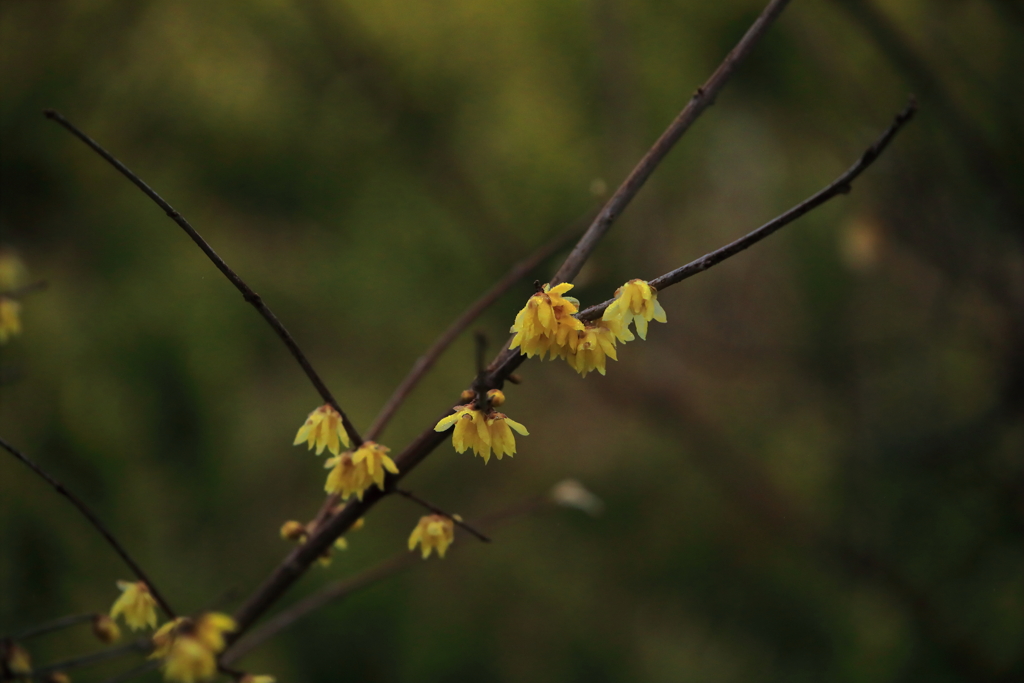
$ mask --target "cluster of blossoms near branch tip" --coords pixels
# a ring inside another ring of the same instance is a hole
[[[219,613],[206,613],[196,618],[180,617],[163,625],[153,636],[153,649],[150,659],[162,659],[162,667],[166,679],[183,683],[193,683],[213,677],[217,670],[216,656],[226,647],[225,634],[236,629],[236,625],[232,617]]]
[[[391,449],[371,441],[365,441],[356,451],[343,453],[324,462],[324,466],[331,469],[324,488],[329,494],[338,494],[344,501],[354,494],[361,501],[365,491],[372,485],[376,485],[380,490],[384,490],[385,471],[398,475],[398,468],[388,454]]]
[[[352,445],[345,429],[341,415],[329,404],[325,404],[312,411],[297,432],[293,445],[297,445],[306,442],[310,450],[316,445],[316,454],[321,455],[326,447],[336,457],[340,451],[340,444],[347,448]]]
[[[157,624],[156,601],[145,582],[135,582],[117,581],[117,586],[122,592],[111,608],[109,615],[111,619],[115,619],[122,615],[126,624],[133,631],[149,628],[155,628]]]

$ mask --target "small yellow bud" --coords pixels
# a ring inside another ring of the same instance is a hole
[[[293,520],[289,520],[284,523],[280,530],[281,539],[292,541],[304,541],[307,534],[306,527],[300,522]]]
[[[239,683],[276,683],[276,679],[274,677],[267,675],[258,675],[246,674],[240,679]]]
[[[471,389],[466,389],[461,392],[460,397],[460,401],[464,403],[468,403],[475,400],[476,396],[476,392]]]
[[[493,389],[487,392],[488,398],[493,406],[497,407],[502,405],[505,401],[505,397],[502,391],[497,389]]]
[[[120,639],[121,634],[118,625],[111,617],[106,614],[96,614],[93,619],[92,624],[92,630],[97,639],[106,644],[110,644],[115,642]]]

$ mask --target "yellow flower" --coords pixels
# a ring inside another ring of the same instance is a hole
[[[216,655],[226,647],[224,634],[236,629],[236,624],[231,617],[220,613],[206,613],[195,619],[180,617],[163,625],[153,636],[154,649],[149,658],[162,658],[165,680],[190,683],[211,678],[217,671]]]
[[[602,320],[611,323],[614,331],[618,334],[622,329],[627,328],[630,322],[634,323],[638,335],[645,340],[649,321],[653,319],[663,323],[668,321],[665,311],[657,300],[657,291],[644,281],[637,278],[626,283],[615,292],[616,299],[604,312]],[[614,326],[621,326],[617,330]],[[626,341],[620,337],[620,341]]]
[[[119,640],[121,635],[120,630],[115,621],[109,616],[105,614],[96,614],[93,619],[92,624],[92,630],[97,639],[106,644],[110,644]]]
[[[510,331],[516,333],[509,348],[521,348],[521,353],[531,357],[538,354],[543,360],[547,353],[552,357],[563,355],[562,348],[571,343],[575,337],[574,331],[583,330],[583,324],[572,315],[578,312],[579,303],[575,298],[562,296],[574,286],[569,283],[562,283],[552,288],[547,284],[543,285],[542,290],[531,296],[524,308],[520,310]]]
[[[240,679],[239,683],[276,683],[276,679],[274,677],[267,675],[258,675],[246,674]]]
[[[325,488],[328,493],[338,494],[345,500],[354,493],[361,500],[366,489],[375,484],[384,491],[385,470],[393,474],[399,474],[398,469],[394,462],[387,454],[391,449],[371,441],[366,441],[354,453],[346,452],[325,462],[325,467],[333,468],[328,477]]]
[[[616,336],[611,327],[600,321],[596,324],[587,324],[585,331],[578,333],[578,341],[571,353],[567,354],[566,361],[583,377],[595,369],[602,375],[606,375],[606,358],[617,360],[616,349]]]
[[[320,456],[326,447],[336,457],[340,451],[339,442],[347,448],[350,447],[350,439],[344,428],[342,417],[331,405],[325,404],[311,412],[304,423],[297,432],[293,445],[298,445],[306,441],[310,450],[316,444],[316,454]]]
[[[147,627],[152,628],[157,625],[157,616],[155,610],[156,603],[147,586],[144,582],[132,582],[118,581],[117,586],[123,592],[110,609],[110,617],[114,619],[123,614],[126,625],[133,630],[140,630]]]
[[[4,667],[15,676],[26,676],[32,673],[32,665],[31,658],[27,650],[23,647],[16,643],[0,641],[0,654],[2,654]]]
[[[8,339],[21,333],[22,330],[20,318],[20,303],[13,299],[6,297],[0,297],[0,344],[7,343]]]
[[[492,448],[499,461],[504,455],[513,456],[516,452],[516,444],[512,429],[524,436],[530,434],[524,426],[501,413],[491,410],[485,414],[470,404],[456,407],[456,412],[440,420],[435,427],[435,431],[442,432],[454,426],[452,443],[457,452],[462,453],[470,448],[487,463],[490,457]]]
[[[432,550],[436,548],[439,556],[443,559],[449,546],[454,541],[454,524],[452,520],[442,515],[428,515],[421,518],[409,537],[408,546],[411,552],[417,544],[421,545],[423,559],[428,558]]]

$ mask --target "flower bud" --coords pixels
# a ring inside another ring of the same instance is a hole
[[[97,614],[93,617],[92,626],[92,630],[97,639],[106,644],[110,644],[116,642],[121,636],[120,630],[115,621],[106,614]]]
[[[294,520],[289,520],[284,523],[280,530],[281,539],[295,541],[304,541],[306,536],[306,527],[301,523]]]
[[[502,391],[497,389],[493,389],[487,392],[488,398],[493,406],[497,407],[502,405],[505,401],[505,397]]]

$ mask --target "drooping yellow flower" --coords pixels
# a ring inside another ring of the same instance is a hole
[[[638,335],[645,340],[649,321],[654,320],[664,323],[668,321],[665,311],[657,300],[657,291],[644,280],[635,279],[626,283],[615,292],[616,299],[604,312],[602,320],[610,323],[614,326],[628,327],[629,323],[634,323]]]
[[[434,548],[442,559],[454,539],[454,524],[452,520],[444,516],[435,514],[421,517],[421,518],[409,537],[408,544],[410,552],[420,543],[423,559],[427,559]]]
[[[106,644],[110,644],[119,640],[121,635],[120,630],[116,623],[111,617],[106,614],[97,614],[93,617],[92,626],[92,630],[97,639]]]
[[[400,473],[393,460],[387,455],[390,449],[372,441],[365,441],[354,453],[346,452],[325,462],[325,467],[332,468],[324,488],[328,493],[340,495],[343,500],[354,494],[361,500],[366,489],[375,484],[384,491],[385,471],[395,474]]]
[[[530,434],[523,425],[492,409],[485,413],[475,408],[473,404],[456,407],[455,413],[440,420],[435,427],[435,431],[442,432],[454,426],[452,443],[457,452],[462,453],[470,448],[487,463],[490,457],[492,448],[499,461],[504,455],[512,456],[517,452],[513,430],[525,436]]]
[[[579,311],[578,299],[562,296],[574,286],[569,283],[561,283],[552,288],[547,284],[543,285],[542,290],[531,296],[524,308],[520,310],[510,331],[516,333],[509,348],[520,348],[520,352],[530,357],[538,354],[543,360],[548,353],[552,358],[563,354],[562,349],[574,339],[576,331],[583,329],[583,323],[572,316]]]
[[[6,297],[0,297],[0,344],[7,343],[8,339],[21,333],[22,330],[20,318],[20,303],[12,298]]]
[[[154,628],[157,623],[157,616],[155,611],[156,601],[144,582],[132,582],[118,581],[117,586],[122,592],[121,596],[115,601],[109,613],[111,618],[116,619],[119,615],[123,615],[126,625],[133,630],[140,630],[147,627]]]
[[[332,406],[325,404],[312,411],[298,431],[293,445],[298,445],[306,441],[310,450],[316,444],[316,454],[320,456],[326,447],[333,455],[338,456],[342,443],[346,448],[350,447],[350,439],[344,428],[342,417]]]
[[[166,680],[182,683],[193,683],[213,677],[217,670],[216,657],[226,646],[225,633],[235,630],[236,625],[232,617],[219,613],[206,613],[195,619],[180,617],[163,625],[153,636],[154,649],[149,658],[163,658],[162,666]]]
[[[4,667],[12,674],[17,677],[30,675],[32,671],[32,665],[31,658],[27,650],[17,643],[4,640],[0,642],[0,654],[2,654]]]
[[[594,324],[588,323],[584,331],[578,334],[578,340],[573,350],[567,354],[566,359],[570,366],[584,377],[590,372],[596,370],[602,375],[606,375],[606,358],[617,360],[616,349],[616,336],[611,328],[601,320]]]

